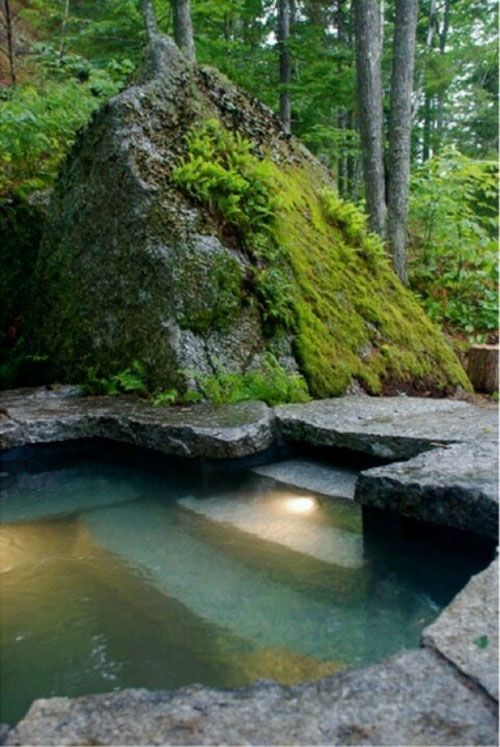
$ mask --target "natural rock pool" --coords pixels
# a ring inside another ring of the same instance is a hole
[[[1,635],[0,720],[15,724],[35,698],[94,693],[130,687],[168,689],[195,682],[229,688],[269,677],[286,684],[322,677],[339,669],[377,661],[395,652],[418,645],[421,631],[487,561],[463,553],[462,546],[453,552],[416,537],[409,538],[387,531],[363,530],[361,508],[346,500],[328,499],[282,486],[247,469],[200,469],[191,463],[151,459],[145,452],[99,447],[36,449],[21,460],[6,461],[2,475],[0,545],[2,557],[0,631]]]

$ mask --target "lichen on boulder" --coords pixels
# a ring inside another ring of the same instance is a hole
[[[393,273],[380,243],[367,233],[361,213],[334,196],[328,171],[296,140],[288,135],[270,110],[234,86],[214,69],[191,66],[168,37],[157,37],[137,82],[104,105],[79,135],[55,186],[35,272],[36,294],[25,326],[34,353],[48,356],[53,376],[63,382],[81,381],[90,367],[110,376],[138,359],[146,369],[150,388],[186,387],[190,370],[209,375],[221,370],[240,372],[255,369],[270,352],[287,370],[303,372],[314,397],[343,394],[355,381],[372,394],[390,390],[449,392],[458,387],[469,388],[467,377],[444,339]]]

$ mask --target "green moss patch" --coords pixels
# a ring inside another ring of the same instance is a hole
[[[177,289],[182,299],[182,309],[179,321],[181,327],[202,335],[212,330],[225,331],[231,327],[240,309],[243,292],[242,288],[243,280],[241,268],[237,260],[228,252],[215,252],[204,255],[197,253],[188,253],[184,259],[181,274],[177,282]]]
[[[345,203],[319,183],[317,169],[305,166],[299,168],[276,169],[275,179],[280,206],[277,213],[275,235],[290,262],[295,280],[297,321],[296,352],[312,392],[320,398],[344,393],[352,379],[357,379],[368,392],[378,394],[396,384],[404,388],[444,392],[457,386],[470,390],[470,384],[460,364],[438,330],[426,316],[411,293],[403,287],[392,270],[381,243],[367,232],[362,214],[353,206]]]

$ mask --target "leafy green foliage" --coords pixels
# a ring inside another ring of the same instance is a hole
[[[76,131],[87,122],[91,114],[105,99],[119,90],[131,69],[131,63],[126,60],[110,63],[107,69],[96,68],[88,61],[76,55],[68,56],[61,59],[50,45],[34,45],[33,50],[38,66],[36,76],[29,82],[6,90],[0,102],[0,194],[11,192],[25,195],[34,190],[46,188],[52,185],[58,168],[74,139]]]
[[[180,397],[179,393],[177,389],[171,388],[158,393],[154,396],[153,400],[153,404],[160,407],[169,406],[177,403],[180,401]]]
[[[349,240],[353,242],[359,242],[368,233],[366,216],[352,202],[347,202],[341,198],[332,189],[324,189],[321,193],[325,214],[329,222],[343,230]]]
[[[306,382],[300,374],[289,372],[280,365],[274,356],[268,354],[263,362],[261,369],[249,371],[241,374],[222,371],[213,376],[207,376],[194,372],[190,372],[205,398],[217,406],[251,400],[261,400],[272,406],[292,402],[305,402],[310,399]]]
[[[428,161],[413,175],[410,217],[410,278],[412,287],[418,294],[431,318],[453,330],[464,333],[475,340],[497,329],[498,317],[496,231],[497,227],[496,208],[498,193],[495,166],[491,163],[472,160],[449,148],[443,154]]]
[[[148,390],[144,366],[138,361],[134,361],[130,367],[108,378],[104,377],[99,377],[97,368],[93,368],[89,369],[85,383],[83,385],[83,389],[86,394],[103,395],[116,395],[122,393],[129,393],[146,394]]]
[[[295,314],[293,304],[294,287],[285,274],[279,267],[270,266],[257,271],[254,276],[254,283],[256,295],[262,304],[264,322],[272,327],[281,326],[287,329],[293,330],[295,326]]]
[[[292,329],[294,322],[293,287],[287,278],[281,248],[272,236],[278,204],[273,187],[275,168],[270,161],[260,160],[251,153],[251,143],[239,135],[224,129],[218,120],[207,120],[202,127],[191,132],[187,139],[187,155],[174,171],[172,181],[218,216],[226,228],[231,229],[256,266],[252,280],[256,295],[262,306],[264,322],[272,329],[276,326]]]
[[[223,129],[218,120],[207,120],[201,129],[194,130],[187,139],[188,153],[186,160],[174,170],[173,181],[190,194],[221,215],[227,224],[241,231],[242,235],[251,239],[252,234],[262,235],[268,233],[274,217],[276,206],[269,184],[270,174],[268,164],[255,158],[251,152],[251,143],[240,136]]]

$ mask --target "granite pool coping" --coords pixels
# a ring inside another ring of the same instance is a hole
[[[204,456],[208,458],[240,457],[262,451],[280,438],[290,443],[305,443],[315,446],[347,449],[392,461],[411,458],[436,447],[479,440],[496,442],[498,438],[497,407],[480,406],[457,400],[392,397],[347,396],[334,399],[269,408],[262,402],[247,402],[218,408],[206,405],[196,405],[188,407],[158,408],[147,402],[133,397],[80,396],[78,387],[57,387],[0,391],[0,448],[99,436],[153,448],[166,453],[189,457]]]
[[[317,682],[285,688],[267,680],[248,688],[222,691],[196,686],[165,692],[134,690],[75,698],[50,698],[35,701],[24,718],[2,740],[11,745],[144,744],[251,744],[492,745],[497,743],[498,682],[498,560],[472,579],[423,635],[421,649],[406,651],[371,667],[343,672]],[[80,397],[75,389],[66,387],[48,391],[39,389],[6,392],[0,395],[0,443],[2,450],[32,444],[98,437],[144,446],[169,454],[220,459],[245,456],[263,451],[282,439],[290,442],[352,449],[393,459],[408,459],[404,466],[414,466],[424,490],[425,520],[454,525],[449,517],[457,510],[439,507],[435,499],[436,471],[449,476],[454,444],[481,452],[490,483],[497,424],[495,410],[446,400],[414,400],[410,398],[387,398],[378,406],[371,398],[351,397],[272,409],[261,403],[247,403],[229,408],[196,407],[164,411],[130,398]],[[465,506],[476,489],[473,459],[468,476],[470,488],[453,491]],[[400,511],[391,491],[378,491],[378,506]],[[486,527],[475,526],[473,530],[490,537],[492,490],[487,489]],[[377,470],[400,470],[400,463],[365,471],[359,480],[380,479]],[[438,417],[424,424],[434,410]],[[347,417],[351,404],[357,414]],[[413,416],[416,430],[410,429]]]
[[[266,451],[281,444],[348,450],[392,462],[385,466],[364,471],[358,479],[354,499],[362,504],[393,511],[419,520],[471,531],[494,539],[498,538],[498,423],[497,408],[479,406],[456,400],[434,400],[408,397],[378,398],[355,396],[270,408],[262,402],[248,402],[217,408],[207,405],[162,409],[135,397],[82,397],[77,387],[54,387],[6,391],[0,394],[0,454],[16,447],[97,438],[145,447],[167,455],[216,460],[260,456],[266,461]]]
[[[406,651],[374,666],[346,671],[319,681],[291,687],[282,687],[271,681],[262,681],[248,688],[220,690],[195,685],[171,691],[153,691],[134,689],[75,698],[60,697],[35,700],[25,717],[7,734],[5,743],[11,745],[248,745],[497,745],[498,697],[498,639],[494,637],[497,610],[495,596],[498,583],[498,562],[494,561],[486,570],[474,577],[422,636],[422,648]]]

